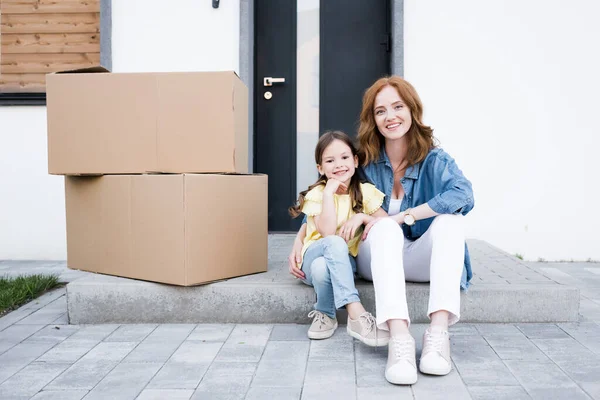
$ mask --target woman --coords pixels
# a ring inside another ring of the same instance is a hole
[[[388,360],[385,373],[387,381],[396,384],[414,384],[417,380],[415,342],[409,331],[410,319],[406,300],[405,281],[430,282],[430,295],[427,315],[432,322],[424,334],[423,350],[419,365],[420,372],[435,375],[447,375],[451,368],[448,328],[460,319],[460,288],[467,289],[472,275],[469,257],[465,242],[463,217],[473,208],[474,202],[471,184],[463,175],[452,158],[436,145],[433,130],[422,122],[423,107],[417,92],[408,82],[397,76],[380,78],[364,94],[358,135],[360,160],[364,174],[386,196],[382,207],[390,217],[374,219],[365,228],[357,260],[358,275],[374,283],[378,327],[390,332],[391,337],[388,347]],[[303,273],[296,266],[300,261],[301,242],[306,229],[304,224],[299,232],[289,259],[290,274],[302,279]]]

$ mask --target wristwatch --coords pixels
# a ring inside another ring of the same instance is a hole
[[[404,217],[404,221],[402,222],[408,226],[412,226],[416,223],[416,219],[415,218],[411,213],[411,209],[409,208],[403,212],[405,213]]]

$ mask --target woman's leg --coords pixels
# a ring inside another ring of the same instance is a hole
[[[404,270],[407,281],[418,282],[430,282],[430,294],[427,314],[431,321],[431,325],[446,329],[458,321],[460,317],[460,283],[464,262],[464,238],[463,215],[452,215],[444,214],[436,217],[426,232],[417,241],[406,243],[404,255],[405,266]]]
[[[406,279],[410,281],[425,282],[430,281],[430,294],[427,314],[431,320],[431,326],[425,331],[422,356],[420,362],[420,370],[424,373],[436,375],[447,375],[451,370],[449,336],[447,330],[449,325],[456,323],[460,317],[460,282],[464,261],[464,236],[463,219],[462,215],[441,215],[436,217],[429,228],[418,240],[408,243],[405,249]]]
[[[406,289],[403,262],[404,235],[399,225],[391,219],[384,219],[372,227],[365,241],[361,242],[357,259],[357,267],[359,275],[365,279],[373,281],[376,305],[376,317],[378,328],[385,330],[389,329],[392,336],[403,333],[408,333],[408,326],[410,322],[406,297]]]
[[[360,246],[357,261],[359,274],[366,279],[373,280],[376,301],[377,325],[383,329],[389,328],[391,336],[388,349],[388,359],[385,372],[385,376],[388,381],[395,384],[414,384],[417,380],[417,375],[415,351],[415,342],[408,329],[410,321],[407,307],[403,261],[404,235],[399,225],[391,219],[384,219],[373,226],[366,240]]]

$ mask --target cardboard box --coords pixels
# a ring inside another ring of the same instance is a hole
[[[248,89],[234,72],[110,73],[102,67],[46,75],[47,95],[48,161],[50,174],[68,175],[164,172],[168,173],[219,172],[248,173]]]
[[[254,175],[183,174],[179,175],[108,175],[96,177],[66,177],[67,248],[69,268],[177,285],[189,286],[249,274],[266,271],[268,254],[267,207],[267,175]]]

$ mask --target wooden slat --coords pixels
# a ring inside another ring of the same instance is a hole
[[[45,92],[45,74],[0,74],[0,93],[12,93],[21,92],[25,93],[32,92]]]
[[[3,14],[29,14],[33,13],[37,14],[58,13],[71,13],[96,12],[100,12],[100,0],[2,0],[0,3],[0,12]]]
[[[8,34],[0,35],[1,43],[1,54],[44,53],[91,53],[100,51],[100,34]]]
[[[53,33],[99,33],[99,13],[78,13],[76,14],[22,14],[2,15],[1,20],[0,31],[4,34],[19,34],[28,33],[32,34]]]
[[[28,74],[30,73],[37,74],[54,72],[98,65],[100,61],[100,52],[96,53],[64,54],[7,54],[2,57],[1,62],[0,70],[4,74]]]

